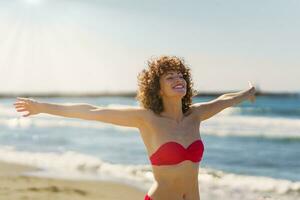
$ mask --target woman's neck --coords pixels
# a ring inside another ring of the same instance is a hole
[[[174,120],[178,123],[182,121],[183,118],[182,105],[181,99],[177,98],[172,98],[164,99],[163,97],[163,107],[164,109],[162,113],[161,111],[161,116],[164,116]]]

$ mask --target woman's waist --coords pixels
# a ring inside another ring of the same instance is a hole
[[[153,174],[155,179],[158,183],[165,184],[170,185],[168,184],[178,183],[182,182],[183,183],[187,181],[192,181],[196,182],[198,179],[198,173],[199,167],[196,165],[186,164],[188,165],[169,166],[157,167],[153,167]]]
[[[155,182],[157,185],[157,187],[165,189],[176,190],[184,192],[186,192],[188,188],[189,189],[197,186],[198,184],[198,178],[197,176],[185,175],[176,175],[178,176],[172,175],[156,175],[155,177],[154,175]]]
[[[148,195],[154,199],[164,199],[185,200],[191,200],[198,199],[195,197],[199,196],[198,186],[198,182],[189,182],[184,184],[180,183],[174,183],[162,181],[155,181],[155,182],[148,192]]]
[[[174,175],[168,176],[169,175],[158,176],[160,175],[155,175],[154,178],[157,183],[161,185],[166,185],[166,186],[170,185],[179,184],[183,184],[187,185],[189,183],[198,183],[198,181],[197,176],[193,176],[187,175],[189,176],[180,175],[182,176],[176,175],[178,176]]]

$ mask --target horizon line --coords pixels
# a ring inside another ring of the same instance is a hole
[[[126,91],[110,92],[104,91],[106,92],[44,92],[20,92],[4,93],[0,93],[0,98],[21,97],[21,96],[26,97],[96,97],[113,96],[130,97],[134,97],[137,95],[137,91]],[[256,96],[299,96],[300,98],[300,91],[295,91],[291,92],[287,91],[280,91],[276,92],[272,91],[266,91],[256,90]],[[215,91],[204,91],[202,92],[197,90],[196,89],[197,93],[194,97],[203,96],[216,96],[221,95],[225,93],[239,92],[241,90],[237,91],[233,90]]]

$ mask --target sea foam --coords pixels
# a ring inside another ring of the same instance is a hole
[[[62,153],[48,153],[19,151],[11,147],[1,147],[0,148],[0,157],[2,161],[13,163],[31,165],[39,168],[40,170],[27,173],[26,175],[35,176],[51,177],[71,179],[87,179],[110,180],[117,181],[132,185],[139,188],[144,191],[148,190],[154,181],[152,170],[150,165],[134,165],[114,164],[105,162],[98,158],[80,153],[70,151]],[[210,198],[238,199],[241,198],[249,200],[255,198],[261,197],[264,195],[271,196],[275,198],[286,199],[292,199],[300,195],[300,182],[294,182],[286,180],[260,176],[253,176],[229,173],[214,169],[208,168],[199,168],[199,187],[205,197]]]

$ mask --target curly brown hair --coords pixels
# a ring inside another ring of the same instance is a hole
[[[159,114],[164,110],[163,105],[162,99],[159,95],[160,85],[159,80],[162,75],[169,71],[173,70],[179,72],[181,72],[187,84],[187,90],[186,94],[182,99],[182,110],[185,114],[189,109],[192,103],[192,97],[196,95],[197,91],[193,89],[193,82],[191,76],[190,69],[185,63],[184,59],[176,56],[161,56],[157,58],[151,58],[147,61],[148,69],[143,69],[138,75],[138,83],[139,89],[137,93],[136,99],[140,102],[141,106],[147,109],[151,109],[153,111],[157,114]]]

